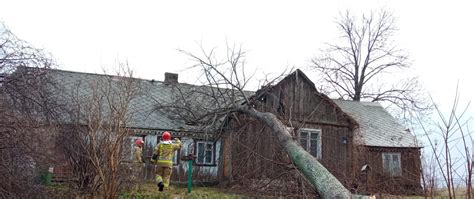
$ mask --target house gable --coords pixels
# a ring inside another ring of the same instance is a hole
[[[293,121],[299,123],[307,123],[328,125],[350,127],[351,129],[357,127],[357,122],[339,108],[330,98],[323,94],[318,92],[314,84],[301,70],[297,69],[296,71],[286,77],[278,83],[276,85],[263,88],[256,92],[255,98],[261,103],[257,106],[259,110],[271,112],[277,115],[283,121]]]

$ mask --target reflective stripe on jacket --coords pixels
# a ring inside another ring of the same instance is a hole
[[[172,167],[173,163],[173,159],[174,151],[175,151],[181,148],[182,145],[180,141],[178,139],[175,144],[170,141],[167,141],[161,142],[157,145],[155,149],[156,153],[158,156],[157,164],[161,166]]]

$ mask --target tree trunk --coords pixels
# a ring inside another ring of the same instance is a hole
[[[310,154],[305,150],[294,140],[284,124],[273,114],[256,111],[255,109],[244,106],[239,108],[239,111],[257,119],[262,122],[272,130],[272,131],[277,137],[280,143],[285,149],[296,166],[304,175],[306,179],[310,182],[314,189],[320,194],[322,198],[351,198],[351,193],[322,165]]]
[[[362,86],[364,85],[358,84],[356,83],[355,89],[355,93],[353,99],[353,101],[359,101],[361,100]]]

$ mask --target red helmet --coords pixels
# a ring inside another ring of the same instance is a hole
[[[143,140],[139,139],[136,139],[135,144],[138,146],[142,145],[143,144],[144,144]]]
[[[166,132],[163,132],[162,136],[162,140],[164,141],[168,141],[171,140],[171,135],[168,131],[164,131]]]

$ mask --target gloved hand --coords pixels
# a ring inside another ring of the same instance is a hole
[[[158,158],[158,154],[153,154],[152,159],[151,157],[151,162],[154,163],[155,163]]]

